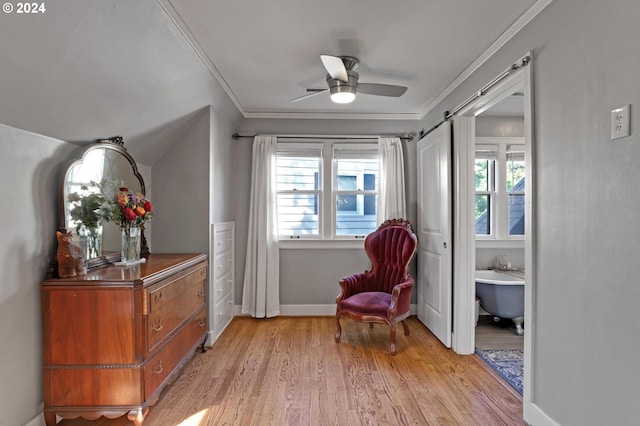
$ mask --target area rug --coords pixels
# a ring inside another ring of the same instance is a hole
[[[521,394],[523,393],[522,387],[523,379],[523,362],[524,358],[522,350],[508,349],[503,349],[493,350],[476,348],[475,353]]]

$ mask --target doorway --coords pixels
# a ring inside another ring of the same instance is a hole
[[[472,208],[475,219],[475,246],[476,302],[475,353],[521,394],[524,368],[524,338],[523,331],[524,309],[524,243],[526,219],[524,205],[526,194],[526,167],[524,131],[524,104],[522,87],[517,87],[513,93],[490,108],[475,116],[475,162],[474,166],[475,204]]]
[[[532,138],[531,62],[496,85],[488,92],[459,111],[453,120],[453,152],[454,178],[457,182],[454,197],[458,206],[454,211],[454,227],[457,231],[454,243],[454,304],[453,348],[459,354],[470,354],[475,352],[476,343],[475,310],[475,265],[485,265],[501,255],[511,253],[514,245],[518,245],[519,255],[510,255],[512,266],[523,267],[525,280],[524,293],[525,327],[522,343],[524,353],[523,402],[531,401],[531,363],[533,348],[532,339],[535,322],[532,309],[534,281],[532,266],[533,256],[532,244],[535,220],[532,205],[534,194]],[[514,102],[514,94],[520,101],[522,112],[519,137],[524,143],[526,194],[524,198],[524,235],[517,244],[513,239],[496,239],[490,243],[476,239],[476,187],[475,183],[476,139],[478,135],[487,136],[486,130],[493,128],[503,132],[491,135],[500,137],[515,136],[498,125],[499,120],[490,117]]]

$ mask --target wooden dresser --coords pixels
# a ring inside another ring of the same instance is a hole
[[[203,254],[151,254],[144,264],[126,267],[120,266],[108,266],[90,270],[85,277],[46,280],[41,283],[41,293],[43,328],[43,357],[44,413],[47,426],[56,425],[56,417],[93,419],[103,416],[113,418],[128,414],[128,418],[136,425],[142,424],[150,406],[156,402],[164,386],[175,378],[182,366],[194,353],[198,345],[204,346],[207,334],[207,256]]]

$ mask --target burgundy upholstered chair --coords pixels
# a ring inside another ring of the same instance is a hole
[[[411,294],[414,282],[408,271],[408,266],[416,251],[417,245],[417,238],[409,221],[402,219],[392,219],[386,221],[375,231],[367,236],[364,246],[371,263],[370,270],[344,278],[339,283],[342,290],[336,300],[337,308],[335,319],[337,330],[335,341],[339,342],[341,334],[340,318],[345,316],[361,322],[368,322],[372,328],[374,323],[387,324],[390,328],[390,351],[393,356],[397,351],[395,340],[397,322],[402,322],[406,336],[410,334],[406,320],[410,313]]]

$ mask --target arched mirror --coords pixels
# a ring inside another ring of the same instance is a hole
[[[62,227],[69,231],[73,231],[75,243],[82,247],[85,251],[89,268],[120,261],[121,232],[115,223],[100,220],[100,206],[104,203],[104,199],[115,195],[120,187],[127,187],[131,192],[145,194],[145,185],[134,160],[124,147],[122,136],[112,138],[99,140],[84,151],[82,157],[72,162],[67,169],[62,182]],[[146,240],[143,235],[141,253],[147,254]]]

